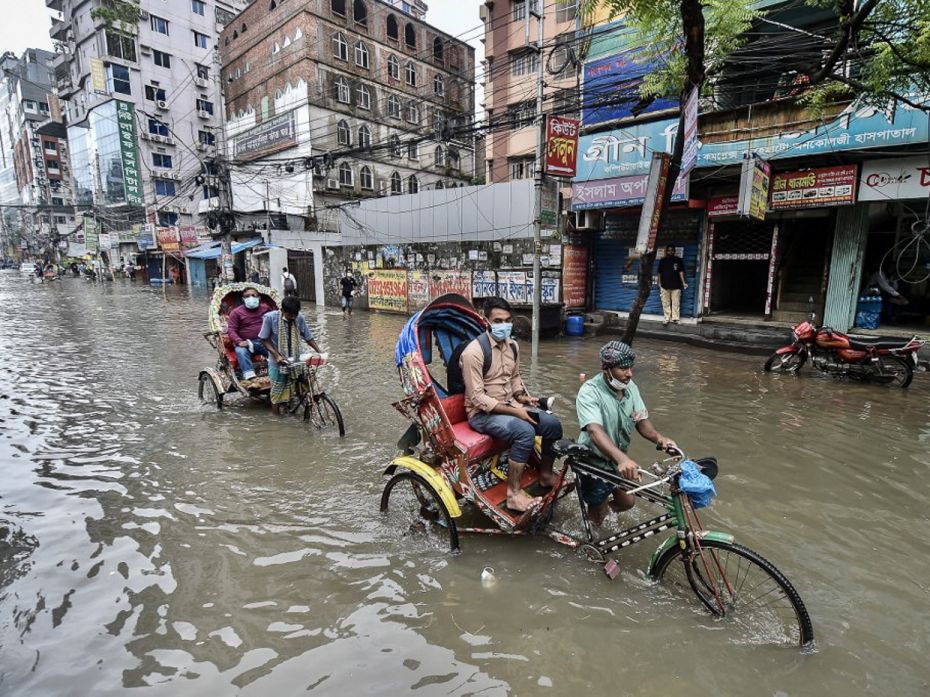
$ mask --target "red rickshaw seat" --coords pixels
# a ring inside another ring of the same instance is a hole
[[[469,426],[464,405],[464,394],[458,394],[440,400],[443,409],[450,422],[457,445],[465,452],[467,460],[474,462],[494,453],[504,450],[507,446],[506,442],[478,432]]]
[[[235,351],[235,346],[234,344],[227,334],[222,335],[223,348],[233,370],[238,369],[238,360]],[[265,357],[261,355],[253,355],[252,359],[254,364],[262,363],[266,361]]]

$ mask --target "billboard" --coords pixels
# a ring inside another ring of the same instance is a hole
[[[546,120],[546,139],[545,170],[546,174],[571,177],[575,175],[579,129],[579,120],[549,115]]]
[[[679,101],[674,98],[642,98],[639,89],[645,76],[659,68],[659,60],[650,57],[643,47],[634,47],[610,56],[586,63],[583,70],[582,119],[585,127],[614,120],[677,108]]]
[[[287,148],[297,143],[297,123],[295,111],[291,111],[273,117],[235,137],[233,141],[233,148],[234,156],[239,159],[253,159],[270,152]]]
[[[770,208],[774,210],[806,208],[851,204],[856,201],[857,165],[852,165],[839,166],[787,172],[776,174],[772,177]]]

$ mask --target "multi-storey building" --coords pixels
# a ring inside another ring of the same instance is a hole
[[[488,182],[503,182],[533,177],[537,136],[535,125],[539,61],[543,60],[544,84],[544,112],[572,116],[578,111],[578,77],[574,51],[576,23],[576,3],[546,0],[488,0],[480,8],[480,16],[484,24],[485,59],[483,69],[484,104],[488,125],[485,149],[485,163]],[[537,50],[538,30],[538,15],[541,10],[543,14],[543,54]]]
[[[67,142],[51,80],[50,63],[55,54],[37,49],[27,49],[19,59],[9,52],[0,59],[0,205],[4,205],[2,230],[10,237],[14,236],[26,252],[38,255],[51,250],[58,235],[65,234],[73,218]]]
[[[51,66],[67,120],[77,206],[90,207],[112,230],[147,221],[162,226],[191,225],[216,191],[204,183],[205,161],[214,156],[217,139],[223,132],[215,50],[219,30],[246,5],[246,0],[141,0],[137,9],[119,0],[45,0],[48,7],[62,14],[52,22],[51,35],[60,50]]]
[[[473,175],[474,49],[424,22],[426,5],[419,1],[351,0],[258,0],[226,27],[220,38],[235,202],[238,212],[265,212],[274,227],[282,227],[271,218],[284,213],[292,229],[298,222],[293,216],[305,217],[298,229],[336,230],[337,218],[323,213],[344,200],[465,185]]]

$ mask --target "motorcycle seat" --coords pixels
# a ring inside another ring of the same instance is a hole
[[[890,340],[868,341],[863,341],[850,338],[850,347],[857,350],[884,349],[896,349],[903,348],[910,340]]]

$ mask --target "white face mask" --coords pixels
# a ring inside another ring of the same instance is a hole
[[[623,382],[612,375],[609,371],[605,371],[605,375],[607,378],[608,383],[611,388],[619,392],[624,392],[627,386],[628,386],[628,382]]]
[[[244,304],[247,309],[255,309],[259,307],[260,301],[259,297],[252,296],[248,296],[244,298]]]

